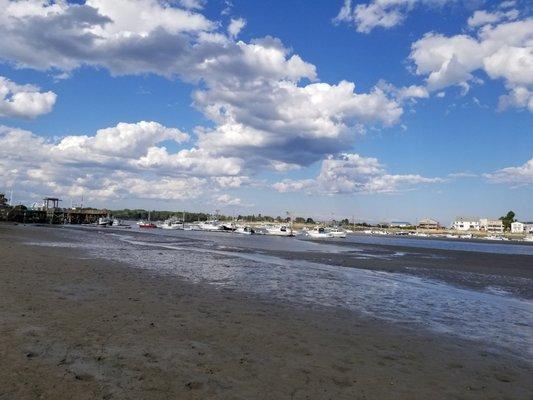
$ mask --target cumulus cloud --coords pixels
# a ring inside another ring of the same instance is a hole
[[[389,126],[398,123],[403,112],[399,102],[377,87],[366,93],[356,91],[354,83],[343,81],[333,84],[318,82],[316,67],[295,54],[277,38],[265,37],[246,42],[234,40],[246,21],[233,18],[226,33],[220,31],[220,25],[205,18],[192,3],[151,0],[121,0],[114,2],[90,0],[81,5],[41,0],[10,1],[0,0],[0,7],[5,10],[0,17],[0,34],[5,40],[0,41],[0,58],[21,66],[47,70],[52,69],[67,72],[84,65],[108,68],[113,75],[152,73],[201,84],[202,89],[195,92],[194,104],[215,126],[197,128],[199,150],[230,158],[244,158],[248,167],[272,167],[305,165],[323,158],[327,154],[351,148],[354,137],[363,124]],[[154,157],[161,157],[170,165],[176,165],[176,155],[169,157],[159,148],[138,162],[140,166],[154,164]]]
[[[395,100],[391,99],[380,89],[376,88],[370,93],[356,93],[354,83],[342,81],[336,86],[325,83],[315,83],[300,87],[294,82],[284,80],[257,84],[243,84],[229,88],[218,86],[208,91],[200,91],[195,94],[195,104],[207,112],[208,117],[219,124],[215,129],[199,132],[199,142],[201,147],[217,153],[228,154],[251,154],[287,164],[306,165],[320,159],[326,154],[348,147],[357,131],[356,127],[358,123],[380,123],[387,126],[398,122],[403,112],[402,108]]]
[[[66,195],[75,196],[79,193],[85,193],[86,197],[129,198],[177,199],[195,197],[203,192],[226,186],[222,178],[241,178],[241,160],[224,158],[193,148],[170,153],[160,143],[172,141],[178,144],[187,139],[187,135],[177,129],[165,127],[158,123],[141,121],[135,124],[120,123],[114,127],[98,130],[94,136],[81,135],[64,137],[56,142],[50,142],[28,131],[4,126],[0,127],[0,157],[1,161],[0,180],[8,187],[16,185],[31,193]]]
[[[369,33],[374,29],[378,27],[389,29],[401,24],[412,9],[418,6],[423,5],[430,7],[442,6],[447,3],[455,1],[456,0],[374,0],[353,6],[351,0],[345,0],[338,14],[334,19],[334,23],[345,22],[355,25],[357,31],[361,33]]]
[[[351,153],[344,153],[337,156],[331,156],[323,160],[320,172],[315,179],[293,180],[287,179],[276,183],[272,186],[280,192],[304,191],[309,193],[330,194],[376,193],[394,193],[412,188],[422,184],[429,184],[443,182],[441,178],[429,178],[416,174],[388,174],[383,165],[375,158],[369,158]]]
[[[437,90],[453,85],[459,85],[467,90],[471,82],[480,82],[480,78],[475,75],[479,71],[483,71],[492,79],[502,79],[510,93],[500,99],[500,108],[505,108],[511,106],[530,108],[530,94],[533,83],[533,18],[504,22],[494,25],[487,24],[478,29],[474,35],[463,34],[452,36],[447,36],[436,33],[429,33],[412,45],[410,59],[414,63],[416,74],[426,77],[427,86],[430,91]]]
[[[533,158],[524,163],[523,165],[515,167],[509,167],[498,170],[493,173],[483,175],[489,180],[494,183],[505,183],[517,185],[529,184],[533,184]]]
[[[0,117],[19,118],[33,118],[50,112],[55,104],[57,98],[56,94],[51,91],[44,92],[40,92],[38,87],[31,85],[20,85],[0,75]]]

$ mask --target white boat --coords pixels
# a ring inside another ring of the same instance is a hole
[[[223,230],[223,226],[216,220],[210,220],[212,221],[199,222],[197,227],[201,230],[206,231],[218,231]]]
[[[473,237],[473,235],[471,234],[465,234],[463,235],[459,235],[459,238],[464,239],[472,239]]]
[[[293,232],[292,227],[284,225],[280,225],[276,226],[269,226],[265,228],[266,230],[266,234],[268,235],[281,236],[286,236],[284,237],[290,236],[294,236]]]
[[[175,218],[171,218],[166,220],[158,226],[159,228],[167,230],[183,230],[183,222],[178,220]]]
[[[332,238],[346,238],[346,231],[338,227],[331,227],[326,229],[326,232],[330,234]]]
[[[312,230],[308,231],[307,234],[310,238],[317,239],[328,238],[332,238],[334,237],[331,232],[329,232],[323,227],[317,227]]]
[[[492,236],[488,236],[484,239],[488,240],[492,240],[503,241],[508,240],[508,239],[502,236],[490,235]]]
[[[255,234],[255,230],[252,228],[248,226],[239,226],[233,231],[238,234],[250,235]]]
[[[529,235],[527,236],[522,240],[528,242],[533,242],[533,235]]]
[[[97,225],[100,226],[110,226],[113,224],[113,220],[109,217],[100,217],[97,222]]]

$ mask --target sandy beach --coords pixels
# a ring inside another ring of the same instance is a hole
[[[532,399],[532,365],[526,359],[482,346],[479,342],[426,331],[365,316],[341,308],[325,307],[300,307],[202,283],[190,283],[173,276],[161,276],[114,261],[89,257],[81,249],[58,246],[35,246],[30,243],[40,239],[63,244],[69,236],[57,228],[0,225],[0,357],[0,399],[438,399]],[[511,278],[531,278],[526,258],[515,257],[516,268],[496,268],[499,255],[482,255],[497,262],[490,264],[473,256],[468,265],[478,265],[476,271],[482,275],[489,271]],[[458,260],[452,255],[446,259],[459,270]],[[531,287],[516,289],[527,297]],[[448,268],[441,268],[445,277],[453,275]],[[315,261],[324,255],[308,255]]]

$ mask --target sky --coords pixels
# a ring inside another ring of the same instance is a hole
[[[0,151],[0,191],[12,192],[16,203],[32,204],[49,195],[61,198],[64,206],[83,204],[97,207],[203,211],[230,214],[300,215],[323,219],[354,218],[359,221],[416,221],[430,216],[447,225],[457,216],[498,217],[513,209],[519,220],[533,220],[533,8],[528,1],[438,0],[319,0],[315,1],[185,0],[88,0],[84,1],[0,0]]]

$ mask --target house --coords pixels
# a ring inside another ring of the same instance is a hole
[[[440,229],[441,226],[440,225],[438,221],[432,219],[426,218],[419,221],[418,226],[419,229],[426,229],[431,230],[431,229],[435,230]]]
[[[504,231],[503,221],[496,219],[490,219],[484,218],[479,220],[480,229],[491,233],[503,233]]]
[[[457,217],[455,221],[453,222],[452,229],[462,231],[476,230],[480,230],[480,224],[478,219],[477,218],[467,217]]]
[[[516,221],[516,222],[511,223],[511,233],[521,233],[525,232],[525,224],[521,222]]]
[[[533,233],[533,222],[525,222],[524,225],[524,232],[530,234],[528,233]]]

